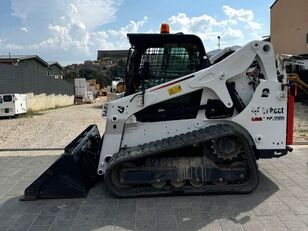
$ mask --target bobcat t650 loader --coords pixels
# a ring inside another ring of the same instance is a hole
[[[291,88],[288,84],[284,68],[278,62],[276,66],[273,48],[269,42],[261,41],[253,41],[237,50],[227,49],[209,58],[200,39],[196,35],[160,33],[162,34],[127,34],[131,47],[129,51],[125,79],[125,92],[120,99],[104,104],[102,115],[106,118],[106,131],[101,139],[96,125],[91,125],[65,148],[65,153],[47,170],[25,190],[24,199],[80,197],[86,196],[89,189],[101,178],[105,181],[106,187],[113,195],[120,197],[184,194],[225,193],[249,193],[256,187],[259,181],[256,160],[260,158],[270,158],[283,156],[292,150],[287,145],[292,144],[293,110],[294,103]]]

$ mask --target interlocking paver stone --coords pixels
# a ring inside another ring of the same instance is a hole
[[[66,231],[70,230],[73,224],[73,220],[56,220],[52,225],[50,229],[50,231]]]
[[[254,222],[248,222],[243,225],[243,226],[245,230],[246,231],[266,231],[266,229],[262,223],[261,222],[257,222],[253,221]]]
[[[139,231],[144,230],[154,230],[156,229],[155,224],[155,213],[154,208],[144,208],[140,209],[137,209],[136,212],[136,225],[135,229]]]
[[[39,225],[33,225],[26,231],[48,231],[50,228],[50,226],[46,226],[45,224],[45,226]]]
[[[18,217],[17,218],[13,224],[12,223],[8,229],[8,231],[23,231],[28,229],[31,225],[35,219],[36,217],[36,215],[24,214],[26,215],[21,215]]]
[[[50,226],[53,222],[55,220],[56,216],[49,216],[43,215],[39,215],[34,222],[33,225],[38,226]]]
[[[32,157],[0,157],[0,231],[18,230],[37,231],[41,230],[56,231],[77,230],[92,231],[130,231],[134,230],[161,231],[197,231],[256,230],[277,231],[308,230],[308,173],[307,169],[308,155],[308,147],[297,149],[291,154],[279,159],[258,161],[260,172],[260,184],[253,193],[245,195],[206,195],[179,197],[162,197],[121,199],[113,198],[107,193],[103,183],[100,183],[89,192],[89,197],[82,199],[42,200],[22,203],[19,199],[25,187],[52,163],[55,157],[46,156]]]

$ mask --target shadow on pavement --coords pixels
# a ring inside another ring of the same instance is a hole
[[[128,199],[119,199],[109,196],[102,183],[91,189],[86,199],[41,200],[25,202],[19,201],[19,197],[13,196],[14,197],[5,196],[1,199],[2,203],[0,210],[0,230],[84,230],[82,231],[99,230],[182,230],[197,231],[206,228],[213,230],[220,230],[220,226],[235,229],[255,219],[256,208],[258,208],[257,212],[262,212],[262,203],[267,200],[280,188],[260,171],[260,183],[256,190],[250,194],[238,195],[215,195],[193,196],[165,197],[159,197]],[[266,206],[263,209],[266,213]]]
[[[52,147],[48,148],[0,148],[0,152],[10,152],[17,151],[15,152],[24,151],[63,151],[64,149],[64,147]]]

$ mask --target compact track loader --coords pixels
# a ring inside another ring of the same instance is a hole
[[[105,104],[102,113],[106,120],[105,134],[101,138],[95,125],[91,125],[68,146],[58,160],[25,190],[24,199],[79,197],[86,196],[88,189],[101,179],[105,180],[106,188],[114,195],[120,197],[131,197],[161,195],[219,193],[248,193],[255,189],[259,181],[256,159],[280,157],[292,150],[288,145],[292,143],[294,97],[292,87],[288,85],[287,78],[284,68],[280,63],[276,66],[273,48],[269,42],[261,41],[253,41],[237,50],[224,50],[212,57],[207,56],[200,38],[194,35],[161,33],[162,34],[127,34],[131,47],[129,51],[125,79],[125,91],[119,99]]]

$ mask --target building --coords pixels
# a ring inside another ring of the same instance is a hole
[[[38,73],[43,75],[47,75],[48,65],[48,63],[46,62],[38,56],[36,55],[0,55],[0,64],[12,65],[17,66],[20,71],[25,71]]]
[[[100,60],[104,58],[124,58],[126,59],[128,52],[128,50],[98,50],[98,55],[97,60]]]
[[[0,55],[0,93],[3,94],[17,94],[15,93],[27,94],[27,103],[28,109],[36,111],[63,106],[72,105],[74,102],[74,84],[65,81],[56,76],[62,75],[62,68],[60,64],[56,62],[48,63],[36,55]]]
[[[271,18],[271,33],[270,37],[276,53],[283,54],[291,54],[295,55],[304,54],[308,54],[308,0],[277,0],[270,6]]]
[[[56,78],[63,79],[63,68],[58,62],[54,61],[48,61],[48,76],[52,76]]]
[[[103,66],[107,69],[113,69],[117,71],[113,71],[113,75],[117,75],[112,77],[124,76],[124,70],[127,62],[128,50],[98,50],[98,55],[97,59],[100,63]]]
[[[51,76],[62,79],[63,77],[63,67],[57,62],[56,61],[48,62],[45,61],[38,56],[36,55],[0,55],[0,64],[13,65],[18,67],[18,68],[21,72],[23,71],[37,73],[44,75]]]

